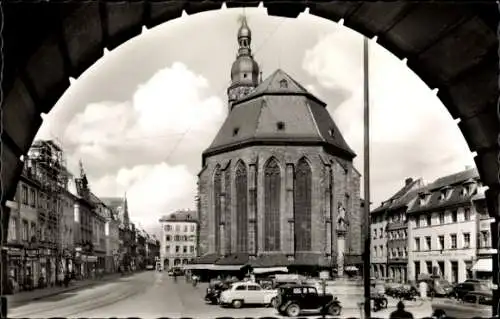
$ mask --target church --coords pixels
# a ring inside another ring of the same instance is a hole
[[[231,70],[231,83],[228,89],[228,114],[212,143],[202,154],[202,168],[198,176],[198,219],[199,223],[198,264],[208,263],[218,265],[249,266],[255,268],[287,267],[296,271],[316,269],[331,269],[341,276],[345,269],[359,267],[364,240],[362,232],[363,214],[362,201],[360,197],[360,173],[353,167],[353,160],[356,155],[347,144],[326,108],[326,104],[306,90],[303,86],[282,70],[278,69],[262,81],[258,63],[253,58],[251,47],[252,33],[244,16],[237,37],[239,49]]]

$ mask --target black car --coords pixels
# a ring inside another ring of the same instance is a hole
[[[452,296],[458,299],[463,299],[463,297],[471,292],[490,292],[491,290],[485,283],[478,281],[469,280],[458,284],[453,287]]]
[[[330,294],[318,294],[316,288],[311,286],[295,284],[293,285],[284,285],[279,288],[277,299],[275,303],[275,307],[281,315],[286,315],[292,317],[298,316],[302,310],[315,310],[320,312],[323,314],[329,314],[334,316],[338,316],[341,314],[342,308],[339,300]]]
[[[229,288],[230,284],[236,281],[234,280],[215,280],[217,281],[212,281],[209,285],[208,289],[207,287],[205,298],[204,296],[205,301],[209,302],[212,304],[219,304],[219,300],[221,292]]]

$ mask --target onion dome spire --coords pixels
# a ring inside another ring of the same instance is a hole
[[[242,15],[240,18],[240,26],[237,35],[237,39],[239,47],[236,59],[233,64],[231,70],[231,84],[228,90],[229,110],[232,110],[232,104],[243,97],[250,93],[251,90],[259,84],[259,67],[257,63],[253,58],[250,46],[251,42],[252,34],[247,22],[246,16]]]

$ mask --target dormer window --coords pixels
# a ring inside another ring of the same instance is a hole
[[[285,79],[281,79],[279,83],[280,83],[280,88],[288,88],[288,83]]]
[[[334,129],[330,129],[329,128],[328,133],[331,137],[334,137],[335,132]]]
[[[448,200],[450,197],[452,192],[452,188],[448,186],[444,186],[440,191],[439,201],[440,199],[440,201],[444,200]]]
[[[234,128],[233,131],[233,136],[236,136],[239,132],[239,128]]]
[[[419,193],[419,205],[421,206],[425,206],[427,203],[430,197],[430,193],[426,192],[421,192],[423,193]]]
[[[277,122],[277,128],[279,131],[283,131],[285,128],[285,123],[281,121],[279,122]]]

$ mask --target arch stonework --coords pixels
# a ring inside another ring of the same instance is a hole
[[[496,31],[498,20],[498,9],[495,3],[458,4],[449,3],[357,2],[321,2],[298,0],[291,3],[271,1],[263,1],[269,15],[295,18],[308,7],[310,14],[337,22],[342,19],[344,25],[369,37],[377,36],[377,42],[401,59],[406,58],[408,66],[432,89],[439,89],[437,94],[454,119],[460,119],[459,126],[472,152],[476,152],[475,161],[483,183],[490,188],[486,194],[490,215],[498,219],[499,182],[497,157],[499,149],[497,140],[499,128],[496,107],[497,98],[498,42]],[[1,183],[4,190],[1,196],[3,240],[7,237],[9,214],[4,202],[13,197],[22,167],[21,156],[27,152],[42,122],[41,113],[48,113],[70,85],[69,77],[76,78],[102,56],[105,48],[111,50],[131,38],[140,34],[143,26],[150,28],[181,16],[184,11],[188,14],[221,9],[223,1],[201,1],[173,0],[163,1],[56,3],[7,3],[3,5],[4,20],[3,41],[4,65],[2,87],[5,99],[3,104],[2,157]],[[246,6],[257,7],[260,1],[226,1],[227,8]],[[497,222],[492,227],[493,241],[498,241]],[[497,282],[498,258],[494,255],[495,282]]]

